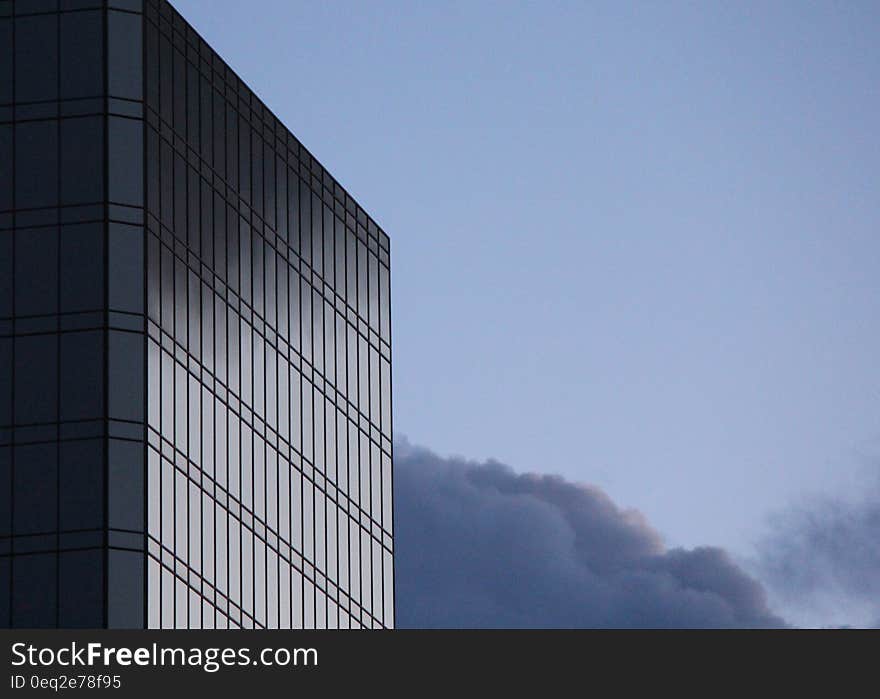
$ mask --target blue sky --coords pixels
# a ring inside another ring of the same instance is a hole
[[[854,497],[875,471],[880,448],[880,273],[880,42],[880,9],[873,3],[326,2],[177,0],[173,3],[380,223],[392,238],[395,431],[440,453],[499,459],[520,470],[555,473],[600,487],[622,506],[640,509],[671,545],[718,544],[747,560],[768,516],[817,493]]]

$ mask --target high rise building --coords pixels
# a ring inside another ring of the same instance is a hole
[[[380,228],[165,0],[0,0],[0,627],[270,628],[383,628],[394,624],[389,239]]]

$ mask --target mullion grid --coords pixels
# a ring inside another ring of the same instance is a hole
[[[268,424],[259,420],[250,421],[232,405],[232,401],[219,395],[213,386],[221,388],[226,395],[235,396],[234,392],[228,388],[207,369],[203,365],[199,365],[199,374],[193,373],[191,367],[198,361],[170,336],[159,328],[150,320],[148,326],[148,335],[152,342],[181,368],[186,370],[232,414],[245,426],[262,438],[280,444],[284,450],[296,455],[297,459],[310,468],[320,474],[312,461],[305,456]],[[349,508],[359,513],[361,519],[366,519],[390,537],[391,532],[374,516],[372,506],[369,510],[360,503],[370,504],[369,498],[353,499],[350,494],[343,491],[334,483],[334,492],[339,493],[338,498],[348,503]],[[358,429],[358,434],[367,437],[371,445],[379,448],[381,454],[390,458],[389,452],[382,448],[378,440],[358,425],[357,421],[346,418],[346,423]],[[337,413],[337,417],[345,414],[336,403],[331,403]],[[332,397],[315,388],[315,391],[327,401]],[[184,362],[179,359],[179,355],[187,355],[188,362]],[[175,349],[173,353],[168,350],[168,344],[173,344]],[[311,479],[317,487],[321,487],[315,479]],[[259,428],[258,423],[262,423],[263,429]],[[375,514],[383,514],[379,511]]]
[[[295,466],[293,462],[286,459],[282,452],[275,451],[278,463],[286,462],[300,474],[316,492],[320,492],[324,499],[325,504],[332,504],[339,512],[346,513],[362,532],[381,545],[386,552],[391,553],[391,549],[384,540],[379,538],[374,528],[378,525],[370,519],[372,526],[368,528],[364,524],[364,520],[368,519],[365,513],[351,500],[341,500],[335,499],[301,469]],[[154,442],[158,441],[164,446],[176,457],[172,460],[169,455],[168,460],[176,463],[180,460],[185,460],[187,464],[187,471],[191,473],[195,470],[199,471],[202,482],[209,481],[215,491],[220,491],[225,499],[234,501],[239,507],[243,511],[266,528],[271,529],[269,522],[257,516],[256,512],[243,504],[241,500],[205,473],[200,464],[188,457],[153,429],[150,428],[150,444],[157,448]],[[203,386],[218,402],[223,402],[205,386]],[[224,404],[227,414],[234,413],[224,402]],[[179,368],[184,366],[178,363]],[[306,552],[301,551],[301,556]],[[293,546],[292,540],[289,544]]]
[[[68,104],[94,101],[84,96],[62,100],[62,84],[60,76],[56,76],[55,96],[45,100],[17,100],[16,27],[19,18],[40,15],[57,18],[55,24],[55,49],[56,71],[61,67],[61,38],[63,17],[72,13],[63,11],[56,7],[41,13],[11,12],[7,18],[11,25],[11,46],[12,98],[9,105],[10,120],[3,121],[12,128],[11,159],[6,165],[11,167],[12,208],[10,212],[12,260],[17,258],[16,246],[18,233],[43,227],[56,230],[58,250],[55,262],[56,293],[55,298],[55,313],[42,315],[19,315],[16,310],[15,272],[13,265],[10,328],[10,361],[15,367],[17,339],[30,336],[54,336],[56,381],[54,398],[57,412],[55,421],[18,425],[15,406],[15,380],[9,388],[10,409],[9,444],[4,446],[9,449],[10,470],[9,475],[10,508],[9,537],[3,537],[10,550],[2,556],[9,561],[8,597],[5,601],[9,624],[13,626],[14,573],[15,561],[28,556],[52,556],[54,560],[54,626],[59,626],[61,618],[61,555],[61,551],[99,550],[98,546],[84,547],[62,547],[61,535],[77,532],[62,530],[61,513],[61,448],[64,443],[77,440],[62,439],[61,428],[70,421],[61,421],[61,396],[63,316],[61,309],[61,256],[60,252],[64,193],[62,189],[62,128],[66,118],[75,117],[64,109]],[[55,473],[54,513],[55,526],[52,532],[17,535],[15,528],[16,447],[30,444],[54,445]],[[15,134],[19,125],[27,123],[53,122],[56,134],[55,153],[56,164],[55,181],[56,200],[46,206],[21,207],[16,195],[15,168],[17,150]],[[18,431],[37,425],[50,429],[55,433],[51,440],[22,441],[17,438]],[[39,538],[54,538],[54,547],[16,552],[16,540],[29,538],[35,540]],[[48,322],[43,332],[18,332],[17,325],[22,322],[44,317]],[[45,223],[36,225],[21,220],[22,214],[36,214],[45,213]],[[106,109],[93,106],[84,116],[105,116]],[[30,119],[18,110],[32,112]],[[39,106],[50,108],[40,113]],[[100,438],[106,440],[106,423],[104,433]],[[99,329],[106,331],[106,324]]]
[[[318,574],[318,569],[290,542],[285,541],[275,533],[272,537],[259,533],[273,531],[235,498],[216,483],[210,483],[207,489],[203,484],[206,479],[196,463],[188,461],[188,469],[182,469],[177,462],[160,453],[152,442],[149,447],[157,457],[174,470],[177,475],[186,478],[189,484],[197,486],[202,494],[209,497],[217,510],[222,510],[225,516],[236,520],[238,525],[266,547],[267,552],[271,550],[301,576],[302,580],[312,584],[316,589],[325,593],[329,599],[335,602],[345,601],[350,608],[356,608],[361,614],[370,616],[376,623],[381,625],[381,615],[373,614],[357,599],[343,589],[339,583],[331,580],[324,573]],[[155,558],[155,547],[162,552],[161,563],[167,557],[186,569],[190,575],[195,577],[200,585],[210,585],[217,594],[261,627],[274,628],[267,623],[259,622],[256,614],[246,612],[242,606],[235,603],[233,597],[220,591],[208,578],[190,565],[190,561],[180,556],[178,551],[165,545],[160,539],[150,535],[150,550]],[[349,589],[361,589],[361,580],[352,578],[349,583]],[[236,505],[237,514],[226,505],[224,501]],[[368,530],[360,527],[360,535],[369,534]],[[197,476],[192,475],[194,470],[199,472]],[[278,545],[272,543],[274,539],[278,540]],[[252,521],[255,525],[249,525],[247,521]],[[391,553],[389,549],[383,548],[387,553]],[[322,587],[320,577],[325,581]],[[374,543],[382,543],[373,538]],[[310,574],[310,569],[316,572]]]
[[[224,282],[224,288],[228,289],[228,294],[232,295],[235,299],[234,303],[230,306],[223,293],[219,294],[220,298],[223,298],[223,305],[228,309],[242,308],[242,312],[236,310],[236,314],[241,318],[243,322],[247,323],[250,329],[251,343],[251,350],[253,350],[258,336],[253,333],[258,333],[262,339],[262,333],[260,327],[267,325],[271,328],[272,324],[265,324],[265,320],[255,311],[255,308],[251,308],[249,303],[238,297],[238,294],[230,288]],[[380,238],[378,229],[375,225],[368,221],[360,209],[356,209],[356,225],[351,225],[346,219],[351,215],[354,220],[355,218],[353,215],[349,214],[345,216],[345,219],[341,219],[347,230],[349,235],[354,235],[356,231],[359,235],[362,229],[366,239],[367,225],[371,225],[371,230],[376,232],[375,237],[371,239],[367,237],[367,241],[373,240],[380,248],[374,248],[372,243],[361,249],[366,250],[374,249],[377,254],[379,249],[385,250],[387,258],[387,247],[386,238]],[[362,337],[366,342],[358,342],[356,351],[360,351],[364,344],[370,346],[374,343],[370,342],[372,335],[365,330],[370,324],[359,320],[355,308],[360,306],[360,304],[353,303],[353,299],[351,304],[345,304],[349,310],[343,316],[345,320],[345,327],[353,327],[356,337]],[[325,376],[319,375],[307,362],[305,365],[305,373],[299,368],[303,366],[303,361],[300,357],[296,369],[307,379],[308,383],[313,389],[306,398],[311,401],[314,401],[316,397],[324,397],[324,386],[328,384],[325,380]],[[339,411],[344,416],[347,423],[352,425],[357,431],[369,437],[369,431],[365,431],[365,427],[361,419],[352,420],[351,415],[352,410],[350,406],[345,410],[340,411],[338,402],[339,395],[335,396],[331,394],[326,398],[333,407],[333,414],[337,419],[339,416]],[[248,423],[239,415],[238,411],[232,408],[232,400],[227,404],[225,398],[223,402],[227,409],[226,416],[228,421],[238,417],[241,424],[247,424],[253,427],[259,425],[268,426],[268,430],[273,439],[277,437],[274,430],[271,426],[271,416],[265,415],[265,411],[262,411],[266,419],[264,423],[258,416],[255,416],[252,423]],[[314,279],[318,284],[318,289],[323,289],[327,286],[319,276],[314,273],[313,269],[303,261],[298,260],[290,247],[286,245],[288,252],[288,256],[291,256],[292,260],[299,263],[288,267],[288,271],[291,275],[295,268],[298,273],[305,272],[305,279],[309,280]],[[190,350],[192,346],[190,341],[186,343],[187,348],[181,348],[180,343],[174,340],[176,348],[173,356],[175,363],[179,361],[178,353],[183,350],[188,363],[196,362],[201,368],[200,374],[203,376],[207,373],[212,373],[207,371],[203,364],[194,359]],[[311,487],[308,489],[313,500],[317,491],[323,494],[322,500],[322,504],[324,508],[324,518],[326,522],[326,509],[328,505],[327,501],[328,499],[323,491],[317,481],[313,482],[306,472],[305,477],[307,482],[312,483]],[[253,208],[249,207],[243,207],[237,202],[233,209],[240,214],[251,213],[247,218],[253,223],[261,222],[260,218]],[[273,349],[276,353],[276,357],[285,357],[288,356],[278,351],[278,349],[272,342],[272,336],[263,338],[264,357]],[[390,358],[390,344],[386,343],[384,337],[379,343],[379,356]],[[264,438],[262,447],[263,453],[263,458],[262,463],[264,469],[268,467],[268,460],[266,456],[268,452],[268,446]],[[325,423],[325,429],[320,433],[323,437],[323,443],[320,447],[326,457],[327,451],[327,426]],[[166,247],[170,248],[173,256],[177,254],[177,248],[181,246],[181,242],[180,237],[176,237],[173,247],[166,245]],[[214,193],[219,193],[220,197],[228,204],[227,198],[222,187],[212,186]],[[251,228],[252,232],[262,236],[262,230],[270,231],[270,229],[261,225],[256,225]],[[262,393],[264,400],[268,393],[266,383],[268,380],[267,372],[263,372],[263,389]],[[370,470],[370,460],[368,454],[364,454],[363,458],[356,459],[363,463],[366,469]],[[376,446],[379,454],[386,454],[390,456],[382,447],[384,443],[384,438],[381,445],[377,439]],[[219,380],[215,379],[215,385],[219,383],[228,395],[233,396],[234,392],[230,389],[222,384]],[[373,377],[374,381],[369,381],[367,385],[374,391],[373,387],[379,385],[379,377]],[[197,156],[202,165],[198,170],[201,174],[202,179],[204,176],[204,168],[206,165],[200,155]],[[369,493],[361,495],[362,500],[372,507],[371,500]],[[363,404],[365,414],[370,407],[370,399],[367,395]],[[211,83],[215,85],[219,74],[215,71],[211,71]],[[382,269],[385,264],[384,259],[379,259],[375,269]],[[223,178],[222,172],[219,176],[215,171],[212,179],[222,182]],[[369,560],[371,555],[371,551],[364,550],[362,558]],[[274,239],[263,242],[274,251],[275,246],[273,245]],[[317,426],[317,421],[313,419],[310,423],[309,427],[314,431]],[[284,263],[286,256],[281,254],[281,260],[277,260],[277,250],[276,252],[276,264]],[[381,322],[377,319],[374,328],[379,331],[383,326]],[[367,482],[371,488],[376,479],[368,476]],[[199,269],[195,271],[202,282],[205,281],[204,273],[199,273]],[[335,352],[330,355],[330,361],[336,362],[338,356]],[[303,464],[309,466],[310,470],[314,468],[314,464],[309,463],[309,459],[305,459]],[[203,356],[204,350],[203,338],[199,348],[199,354]],[[324,557],[326,562],[327,548],[327,542],[325,537],[323,543],[325,555]],[[325,331],[323,326],[327,323],[327,318],[322,316],[322,323],[321,332]],[[217,269],[214,260],[210,260],[208,264],[215,270]],[[275,150],[271,147],[272,143],[270,138],[269,145],[269,150],[274,157]],[[258,325],[255,321],[251,326],[252,321],[255,317],[259,318],[262,322]],[[249,136],[252,130],[246,128],[241,131]],[[369,372],[371,362],[368,361],[363,363]],[[268,479],[263,479],[263,488],[268,487]],[[203,244],[198,254],[203,256],[205,247]],[[315,331],[312,335],[312,342],[315,343],[315,336],[318,331],[315,327]],[[359,451],[361,448],[361,440],[356,440],[357,448]],[[276,488],[280,489],[280,479],[276,477]],[[233,109],[238,110],[238,102],[232,102]],[[215,285],[211,283],[211,289],[217,297]],[[311,411],[314,417],[316,413],[316,406],[312,403],[313,410]],[[231,467],[228,458],[225,461],[227,470]],[[312,443],[314,448],[319,448],[319,445],[315,444],[314,433]],[[228,118],[229,110],[224,110],[224,119]],[[246,412],[251,414],[251,410],[245,410],[243,405],[241,412],[242,414]],[[255,468],[255,461],[250,459],[251,469]],[[330,305],[331,308],[338,308],[338,303],[335,302]],[[296,168],[288,170],[286,174],[289,176],[291,172],[296,172]],[[199,302],[202,307],[205,303],[204,295]],[[188,149],[188,159],[192,160],[192,152]],[[150,121],[151,113],[148,108],[147,113],[148,122]],[[325,187],[321,187],[319,191],[323,193],[328,191]],[[377,513],[381,518],[382,510],[380,505]],[[301,164],[299,169],[301,173],[306,164]],[[250,164],[252,168],[254,165],[254,159],[251,157]],[[338,209],[334,205],[333,209],[338,217]],[[160,330],[159,335],[164,338],[166,334]],[[200,61],[198,67],[201,74],[202,63]],[[293,154],[287,153],[289,159],[295,157]],[[362,525],[359,521],[357,524],[359,530],[361,530]],[[239,449],[243,448],[241,439],[239,441]],[[323,250],[318,250],[315,254],[323,254]],[[249,378],[253,381],[254,376],[252,371]],[[390,543],[390,534],[385,534],[383,539],[387,536]],[[361,362],[355,362],[355,366],[360,367]],[[260,431],[254,430],[254,435],[259,435]],[[172,44],[172,52],[178,50]],[[334,293],[334,297],[342,300],[338,295]],[[239,356],[239,362],[243,362],[243,357]],[[263,268],[259,272],[261,275],[265,272]],[[352,322],[353,318],[358,319],[357,323]],[[228,423],[226,433],[230,434]],[[350,211],[347,201],[345,208]],[[189,70],[184,70],[184,74],[189,74]],[[306,183],[311,179],[307,177],[304,182]],[[312,526],[312,532],[314,533],[316,527]],[[202,544],[204,544],[204,536],[201,537]],[[267,579],[266,584],[268,591],[269,582]],[[320,380],[317,382],[313,381],[316,377]],[[204,399],[204,394],[200,397],[200,401]],[[204,481],[204,472],[200,478]],[[253,474],[250,482],[254,483]],[[276,333],[272,333],[277,339],[278,335]],[[213,363],[216,367],[216,356]],[[336,338],[336,342],[340,342],[340,338]],[[384,349],[385,345],[388,345],[388,350]],[[381,358],[377,364],[381,366]],[[284,445],[285,441],[282,437],[281,441]],[[356,543],[360,548],[360,540]],[[310,156],[306,155],[307,160],[310,160]],[[250,359],[254,360],[253,352]],[[323,414],[324,408],[322,404],[321,409]],[[323,422],[328,422],[332,425],[332,421],[322,421]],[[234,154],[229,154],[229,157],[234,157]],[[210,278],[213,283],[213,273]],[[276,459],[276,464],[282,463]],[[369,535],[369,529],[364,531]],[[251,113],[257,112],[252,108]],[[148,10],[147,15],[149,19],[150,14]],[[369,425],[369,418],[365,424]],[[378,463],[375,468],[380,469]],[[337,279],[337,288],[340,283]],[[254,281],[253,275],[250,281]],[[334,313],[334,325],[336,317]],[[251,389],[256,388],[252,384]],[[176,419],[172,423],[176,425]],[[390,425],[387,433],[390,433]],[[390,439],[388,448],[390,451]],[[379,541],[380,547],[383,541]],[[293,601],[291,601],[291,607],[293,607]],[[362,222],[365,227],[361,228]],[[382,565],[379,561],[375,563]],[[207,166],[212,169],[214,166]],[[266,335],[268,336],[271,334],[267,332]],[[299,419],[302,421],[302,414]],[[172,144],[176,148],[176,143]],[[188,259],[183,261],[188,263]],[[323,398],[320,403],[324,403]],[[227,546],[229,541],[227,536]],[[360,252],[360,246],[357,246]],[[177,284],[176,278],[174,284]],[[322,531],[327,530],[324,527]],[[336,199],[337,204],[340,202]],[[317,166],[313,163],[313,167]],[[183,242],[183,246],[187,245]],[[311,367],[312,371],[308,371]],[[381,416],[381,408],[379,413]],[[216,465],[216,457],[214,460]],[[291,617],[293,612],[291,609]],[[259,124],[254,125],[259,127]],[[313,285],[309,284],[310,288]],[[254,302],[254,307],[257,305]],[[311,309],[314,313],[314,308]],[[163,408],[160,405],[160,410]],[[320,460],[325,462],[325,459]],[[216,158],[214,162],[216,165]],[[215,346],[215,353],[217,351]],[[358,413],[354,415],[357,417]],[[227,476],[227,483],[229,481]],[[251,116],[249,113],[247,116]],[[157,115],[151,115],[154,117]],[[295,277],[298,275],[292,275]],[[323,292],[321,294],[323,298]],[[376,337],[379,337],[377,333]]]

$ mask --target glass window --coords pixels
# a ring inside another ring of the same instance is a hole
[[[137,100],[143,99],[142,74],[142,16],[119,12],[111,11],[108,14],[108,86],[110,95]]]
[[[109,413],[111,418],[138,421],[144,420],[144,337],[140,334],[109,331],[109,368],[108,377],[109,399]]]
[[[0,161],[3,165],[0,169],[0,211],[5,210],[10,210],[13,206],[13,175],[11,164],[13,161],[13,129],[12,125],[0,125]]]
[[[155,109],[158,107],[160,99],[159,88],[159,33],[155,25],[148,21],[145,26],[146,56],[146,101]]]
[[[199,146],[200,107],[199,90],[199,76],[197,67],[191,63],[187,63],[187,140],[190,147],[197,150]]]
[[[390,270],[382,264],[379,268],[380,317],[381,321],[380,326],[381,337],[389,342],[391,338],[390,317]]]
[[[7,446],[5,447],[0,447],[0,481],[3,485],[0,489],[0,537],[7,537],[11,535],[11,515],[12,511],[11,506],[12,488],[10,487],[11,481],[11,474],[12,448]],[[0,595],[0,601],[5,599]],[[0,602],[0,608],[4,605]]]
[[[301,331],[301,343],[300,347],[303,358],[311,363],[312,343],[312,292],[311,287],[304,278],[300,277],[301,282],[300,287],[300,309]]]
[[[345,226],[341,219],[333,217],[334,224],[335,242],[334,250],[335,254],[335,291],[344,298],[346,294],[346,265],[345,261],[346,251],[346,231]]]
[[[62,442],[60,446],[60,459],[59,478],[60,488],[59,499],[60,527],[61,531],[84,529],[102,529],[104,516],[103,495],[104,452],[102,439]]]
[[[393,533],[393,497],[392,462],[390,457],[383,452],[381,456],[382,502],[382,526],[388,533]]]
[[[311,264],[314,270],[321,274],[323,273],[323,256],[324,252],[323,239],[322,210],[322,204],[318,195],[313,192],[311,196],[311,227],[312,233],[311,254],[312,252]]]
[[[264,155],[264,143],[257,130],[251,130],[252,148],[252,162],[251,166],[252,182],[252,206],[255,212],[262,218],[264,217],[264,195],[263,191],[264,173],[263,159]]]
[[[357,244],[357,308],[358,314],[362,319],[366,320],[368,316],[368,296],[367,273],[367,247],[360,239]]]
[[[15,420],[17,424],[26,424],[56,421],[58,412],[55,398],[57,393],[57,351],[58,339],[57,335],[35,335],[15,338],[14,386],[15,394]]]
[[[103,551],[99,550],[63,551],[59,556],[59,627],[67,629],[91,629],[100,628],[103,624],[103,600],[104,596]]]
[[[293,170],[288,168],[287,177],[287,195],[288,199],[287,203],[288,225],[288,243],[295,251],[299,252],[299,224],[300,220],[299,203],[299,178]]]
[[[138,120],[109,117],[109,195],[111,201],[136,206],[143,206],[143,123]]]
[[[227,160],[233,161],[235,157],[234,151],[227,154],[225,147],[225,121],[224,117],[225,111],[225,103],[222,95],[218,90],[213,90],[213,106],[214,164],[215,170],[219,173],[225,172]]]
[[[353,233],[347,231],[346,240],[346,284],[345,295],[348,305],[353,308],[357,308],[357,240]]]
[[[252,245],[251,240],[251,229],[247,222],[244,218],[239,218],[239,255],[240,275],[239,290],[243,301],[250,304],[251,294],[251,277],[252,273],[251,262]]]
[[[12,627],[17,628],[51,628],[56,626],[56,583],[57,555],[53,554],[25,555],[12,558],[12,587],[14,595],[12,602]]]
[[[379,320],[379,265],[377,255],[370,253],[368,258],[369,270],[369,277],[368,281],[369,289],[369,324],[372,329],[378,333],[380,331]]]
[[[213,118],[212,99],[212,90],[209,78],[202,75],[200,78],[200,99],[201,103],[200,114],[200,153],[209,165],[213,165],[212,139],[213,137],[213,130],[212,122]]]
[[[55,443],[16,446],[13,495],[14,509],[14,535],[22,535],[49,533],[57,530],[57,449]]]
[[[291,268],[288,283],[288,301],[289,323],[289,337],[288,341],[295,351],[299,352],[301,345],[301,329],[300,325],[301,307],[300,297],[301,293],[300,275]]]
[[[112,223],[109,229],[109,296],[111,309],[138,313],[143,313],[144,275],[143,249],[144,245],[144,231],[143,227]]]
[[[13,20],[3,17],[0,21],[0,104],[12,102],[13,78],[12,70],[13,68]]]
[[[170,39],[164,34],[159,34],[160,50],[160,77],[159,81],[160,97],[160,112],[162,120],[168,124],[172,124],[172,116],[173,112],[172,103],[172,94],[173,78],[172,61],[173,51]]]
[[[15,18],[15,79],[16,101],[23,102],[53,100],[58,98],[58,14],[48,14]]]
[[[275,154],[270,144],[264,142],[263,175],[264,201],[264,218],[268,226],[274,230],[276,229],[276,200]]]
[[[16,232],[15,237],[15,310],[17,315],[41,315],[57,313],[58,304],[58,233],[56,228],[42,228],[40,229],[23,229]]]
[[[144,464],[143,446],[141,443],[110,439],[108,455],[109,526],[113,528],[140,531],[144,530],[144,482],[143,478]]]
[[[101,418],[103,411],[103,333],[99,331],[67,333],[61,335],[61,346],[60,419],[64,421]]]
[[[103,29],[102,14],[99,10],[86,12],[74,12],[61,14],[61,38],[60,85],[62,99],[97,97],[103,94]]]
[[[299,242],[299,255],[307,264],[311,264],[311,245],[312,241],[311,214],[311,206],[312,198],[310,189],[299,179],[299,187],[300,193],[299,200],[300,222],[299,230],[301,231]]]
[[[276,155],[276,190],[275,197],[277,209],[276,224],[276,232],[286,243],[288,239],[288,215],[287,208],[288,204],[287,183],[287,169],[285,161],[281,155]]]
[[[58,195],[58,121],[36,121],[20,123],[15,126],[15,203],[17,208],[33,208],[57,205]]]
[[[63,261],[60,271],[61,301],[61,312],[94,311],[103,308],[104,284],[104,246],[102,224],[85,224],[68,225],[61,228],[60,254]]]
[[[61,121],[61,203],[67,205],[101,201],[103,197],[103,117],[86,117],[85,118],[65,119]]]
[[[265,244],[262,237],[255,230],[252,235],[252,304],[256,313],[265,318],[264,311],[264,248]],[[274,319],[269,319],[270,323],[274,324]]]
[[[119,629],[135,629],[144,627],[144,566],[145,554],[138,552],[111,550],[109,555],[108,586],[108,627]]]
[[[239,174],[238,177],[240,195],[245,202],[251,203],[251,147],[250,130],[248,125],[244,118],[240,117],[236,120],[239,134],[238,167]],[[234,153],[231,153],[231,157],[234,157]]]
[[[316,369],[323,374],[325,373],[324,364],[324,320],[323,316],[324,310],[324,305],[323,298],[320,294],[317,289],[312,288],[312,308],[313,330],[312,334],[313,348],[313,363]]]

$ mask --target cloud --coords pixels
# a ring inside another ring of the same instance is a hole
[[[575,484],[556,476],[520,474],[497,462],[477,463],[455,458],[442,458],[425,449],[398,442],[395,457],[395,546],[397,618],[399,628],[778,627],[785,623],[768,609],[762,586],[736,566],[722,549],[708,547],[691,550],[665,549],[660,538],[639,513],[620,509],[598,488]]]
[[[804,626],[844,625],[877,627],[880,622],[880,488],[870,484],[859,501],[830,498],[815,498],[774,516],[770,521],[770,531],[758,547],[758,556],[754,569],[765,583],[775,604]]]

